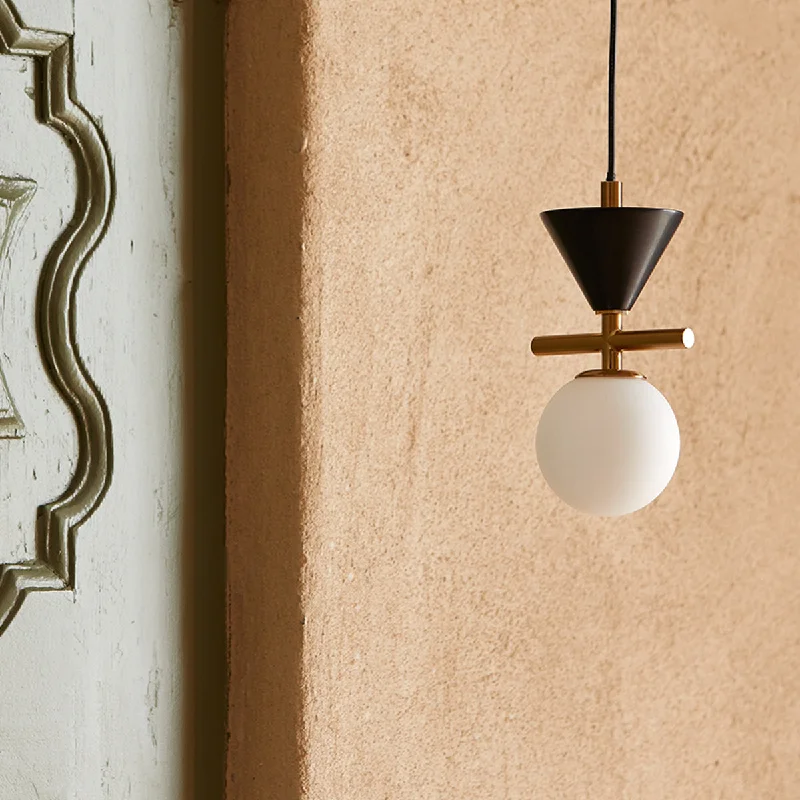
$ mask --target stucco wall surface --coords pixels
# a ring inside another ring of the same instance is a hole
[[[594,358],[533,359],[528,348],[533,334],[594,330],[597,323],[537,217],[546,208],[596,204],[604,168],[607,3],[386,0],[232,1],[228,32],[229,388],[228,493],[231,662],[230,798],[295,800],[519,800],[531,798],[796,800],[800,767],[800,425],[796,311],[800,296],[800,8],[795,1],[696,0],[620,3],[618,168],[629,204],[682,208],[686,219],[629,320],[636,327],[692,325],[699,341],[693,351],[628,356],[671,401],[681,425],[683,450],[677,475],[664,495],[645,511],[614,522],[574,514],[548,491],[535,462],[533,443],[537,420],[550,395]]]

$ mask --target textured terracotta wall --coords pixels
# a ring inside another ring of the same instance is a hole
[[[670,399],[682,425],[683,453],[676,479],[653,507],[618,522],[575,515],[548,492],[534,460],[533,441],[538,415],[554,391],[593,359],[534,360],[527,349],[532,334],[590,329],[596,322],[537,219],[540,209],[596,203],[604,166],[606,3],[386,0],[232,1],[228,28],[229,392],[228,493],[231,662],[230,800],[420,800],[548,798],[717,798],[795,800],[800,772],[800,428],[797,320],[800,292],[800,8],[794,0],[620,3],[619,169],[629,204],[681,207],[686,219],[630,320],[638,326],[693,325],[699,340],[695,350],[629,357]]]

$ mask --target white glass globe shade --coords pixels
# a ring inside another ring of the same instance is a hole
[[[536,452],[541,471],[552,490],[569,505],[580,511],[594,515],[614,517],[637,511],[651,502],[666,488],[676,468],[680,450],[680,436],[676,418],[668,402],[658,390],[642,378],[622,376],[577,377],[559,390],[546,406],[537,429]]]

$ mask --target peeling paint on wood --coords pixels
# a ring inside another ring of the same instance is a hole
[[[115,431],[115,480],[96,513],[82,525],[68,569],[74,573],[75,592],[42,592],[26,601],[0,641],[0,799],[90,800],[136,798],[179,800],[188,797],[185,764],[188,752],[182,655],[187,638],[182,582],[186,558],[184,374],[183,284],[184,278],[182,75],[183,23],[170,28],[168,3],[154,3],[152,15],[143,3],[112,0],[78,0],[75,4],[74,87],[83,107],[90,110],[108,142],[117,179],[114,221],[105,239],[89,257],[75,293],[74,334],[83,363],[106,400]],[[24,440],[0,440],[0,501],[0,562],[29,560],[36,555],[36,506],[75,487],[80,430],[42,367],[36,320],[37,277],[62,228],[75,216],[80,175],[74,147],[36,119],[36,73],[29,58],[0,57],[1,138],[0,175],[33,179],[38,187],[10,258],[0,314],[0,364],[27,432]],[[21,0],[15,4],[24,22],[55,32],[52,42],[69,43],[74,4],[60,0]],[[156,493],[166,513],[157,515]]]
[[[38,509],[36,557],[29,561],[0,564],[0,634],[9,625],[29,591],[64,591],[74,587],[74,539],[77,528],[93,513],[108,488],[111,475],[111,433],[108,409],[80,355],[75,337],[75,300],[79,277],[90,255],[104,237],[113,204],[113,183],[107,146],[96,124],[73,95],[73,39],[62,35],[23,27],[13,7],[5,0],[0,0],[0,52],[7,56],[28,56],[37,60],[43,78],[36,101],[43,123],[61,135],[72,148],[77,176],[74,215],[68,227],[59,233],[44,263],[38,280],[36,310],[43,367],[73,414],[78,431],[75,471],[65,492]],[[32,198],[31,181],[4,179],[5,196],[17,199],[8,220],[2,244],[7,247],[16,219]],[[12,438],[20,438],[21,424],[10,397]]]
[[[25,26],[31,28],[40,28],[70,34],[74,32],[74,8],[73,0],[15,0],[14,4]]]

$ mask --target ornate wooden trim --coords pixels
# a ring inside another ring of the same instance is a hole
[[[45,368],[73,414],[77,427],[78,451],[75,471],[66,493],[38,509],[35,561],[0,565],[0,634],[6,629],[28,592],[39,590],[69,591],[74,585],[74,538],[77,529],[97,508],[109,486],[112,469],[111,425],[107,407],[81,358],[75,336],[75,296],[80,275],[88,259],[106,232],[113,206],[114,188],[109,150],[96,123],[75,98],[74,77],[73,36],[24,28],[10,0],[0,0],[0,54],[32,57],[37,69],[37,112],[41,122],[57,131],[70,147],[77,169],[76,211],[45,260],[39,284],[37,311],[39,341]]]

